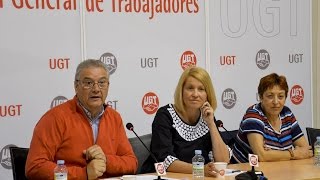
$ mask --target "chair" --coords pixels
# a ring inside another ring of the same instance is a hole
[[[134,152],[138,160],[138,165],[137,174],[140,174],[141,172],[141,168],[145,160],[149,157],[150,153],[149,152],[143,145],[137,137],[132,137],[134,138],[129,138],[129,142],[130,142]],[[150,151],[151,138],[152,134],[145,134],[147,135],[140,136],[140,138],[148,148]]]
[[[227,145],[231,148],[232,148],[234,143],[235,143],[235,139],[237,135],[238,131],[239,130],[233,130],[229,131],[220,131],[221,138],[222,138],[226,145]]]
[[[312,146],[312,150],[314,150],[314,144],[316,140],[316,137],[319,136],[320,136],[320,129],[308,127],[306,127],[306,129],[308,140],[310,146]]]
[[[10,148],[9,146],[11,161],[12,166],[13,178],[15,180],[27,180],[26,176],[25,175],[25,166],[29,148],[25,148],[21,147],[11,146]]]

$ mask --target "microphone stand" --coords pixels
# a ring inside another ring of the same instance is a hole
[[[158,162],[158,161],[154,154],[153,154],[141,139],[134,130],[133,126],[130,122],[130,124],[128,123],[126,127],[127,127],[128,130],[132,131],[142,144],[149,153],[153,159],[154,160],[155,160],[157,164]],[[156,180],[165,180],[167,179],[162,179],[160,175],[158,175],[157,179],[153,179]]]
[[[148,151],[152,157],[156,162],[157,164],[158,162],[155,156],[154,155],[144,143],[141,139],[136,133],[133,129],[133,127],[131,131],[136,135],[136,136],[143,145]]]
[[[227,134],[229,135],[230,139],[227,145],[232,144],[233,144],[233,141],[235,144],[236,138],[234,137],[233,136],[223,125],[219,126],[224,129]]]
[[[256,174],[259,174],[263,180],[267,180],[266,176],[265,178],[262,171],[255,171],[255,169],[253,165],[250,172],[250,170],[249,170],[246,172],[241,173],[238,175],[237,175],[235,179],[242,178],[238,176],[242,174],[246,174],[252,179],[258,179],[258,175]],[[231,138],[230,142],[231,141],[235,141],[233,142],[238,145],[246,151],[246,150],[242,145],[240,142],[238,142],[237,138],[232,136],[232,135],[223,125],[222,121],[220,119],[221,123],[220,125],[219,123],[219,127],[223,128]]]

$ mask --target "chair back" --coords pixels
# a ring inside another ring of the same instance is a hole
[[[13,177],[14,180],[27,180],[26,176],[25,175],[25,166],[29,148],[18,147],[12,146],[13,147],[9,147],[11,160],[12,167]]]
[[[306,129],[308,140],[310,146],[312,146],[312,150],[314,150],[314,144],[316,140],[316,137],[319,136],[320,136],[320,129],[308,127],[306,127]]]
[[[232,148],[234,143],[235,143],[235,139],[237,135],[238,131],[239,130],[233,130],[229,131],[220,131],[221,138],[222,138],[226,145],[227,145],[231,148]]]
[[[148,158],[150,154],[149,152],[140,141],[137,137],[132,137],[134,138],[129,138],[129,142],[130,142],[134,152],[138,160],[138,165],[137,174],[140,174],[141,172],[141,167],[146,159]],[[148,148],[150,151],[151,138],[152,134],[145,134],[147,135],[140,136],[140,138]]]

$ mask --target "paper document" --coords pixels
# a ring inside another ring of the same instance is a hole
[[[137,180],[153,180],[158,178],[158,176],[152,175],[136,175],[135,178]],[[124,178],[120,177],[118,178],[109,178],[99,179],[102,180],[121,180]],[[170,178],[166,177],[163,177],[163,179],[170,180],[180,180],[178,179]]]

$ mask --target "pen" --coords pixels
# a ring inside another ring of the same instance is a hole
[[[233,170],[232,173],[239,172],[241,172],[241,170]]]

